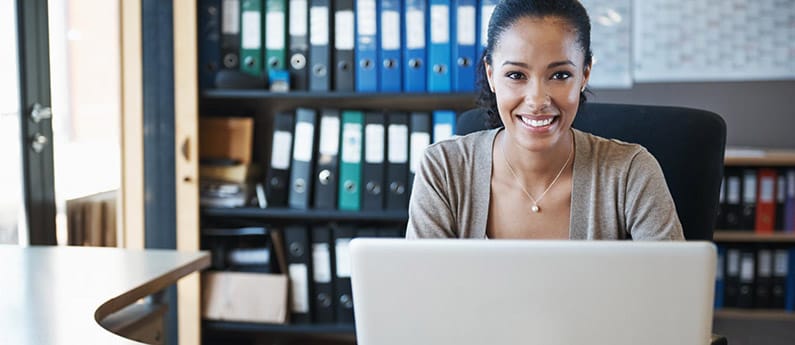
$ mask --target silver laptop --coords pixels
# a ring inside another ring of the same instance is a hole
[[[351,266],[357,345],[446,345],[538,344],[663,345],[708,345],[711,333],[716,257],[715,246],[708,242],[556,241],[354,239],[350,244]]]

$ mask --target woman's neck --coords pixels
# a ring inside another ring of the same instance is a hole
[[[504,129],[500,134],[499,143],[501,145],[508,162],[522,181],[529,186],[531,182],[534,185],[541,181],[549,182],[561,171],[564,165],[571,165],[574,147],[573,134],[571,130],[550,148],[540,151],[529,150],[518,145],[509,135]]]

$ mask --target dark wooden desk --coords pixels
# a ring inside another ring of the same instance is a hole
[[[112,333],[101,326],[98,321],[146,296],[153,294],[175,283],[181,278],[211,265],[209,254],[202,252],[183,253],[171,250],[129,250],[113,248],[69,247],[25,247],[0,245],[0,332],[0,344],[132,344],[136,342]]]

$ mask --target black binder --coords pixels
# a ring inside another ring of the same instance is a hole
[[[337,193],[337,187],[339,172],[339,163],[340,131],[341,127],[339,110],[335,109],[322,109],[319,122],[319,132],[317,156],[314,174],[314,208],[319,209],[336,209]]]
[[[740,256],[739,292],[737,302],[737,307],[742,308],[752,308],[754,307],[756,266],[755,263],[756,259],[754,250],[749,248],[742,248]]]
[[[387,114],[388,127],[387,125],[387,143],[386,192],[386,209],[392,209],[405,210],[408,206],[408,197],[410,192],[408,188],[408,180],[409,146],[408,142],[409,138],[409,119],[408,114],[401,112],[391,112]]]
[[[364,149],[364,161],[362,178],[364,188],[362,196],[362,210],[382,210],[384,206],[385,153],[385,121],[386,117],[383,113],[375,112],[365,112]]]
[[[308,228],[302,225],[291,225],[285,228],[284,234],[285,246],[287,253],[288,274],[290,281],[290,302],[291,300],[290,317],[291,323],[298,324],[311,323],[312,308],[310,296],[314,296],[311,290],[312,272],[312,267],[310,247],[310,240]]]
[[[755,230],[757,197],[757,186],[758,182],[757,171],[754,169],[743,169],[742,172],[743,179],[742,188],[742,201],[741,224],[741,229],[751,231]]]
[[[761,247],[756,250],[756,268],[755,295],[754,308],[769,308],[772,306],[773,272],[773,251],[769,248]]]
[[[355,33],[353,24],[354,22],[354,0],[336,0],[333,5],[334,7],[334,20],[335,25],[334,35],[333,63],[334,67],[333,79],[334,81],[334,90],[338,91],[349,92],[354,91],[354,57]]]
[[[432,126],[431,115],[426,112],[412,112],[410,116],[410,129],[409,172],[407,188],[410,193],[413,185],[414,176],[425,149],[431,142],[431,130]]]
[[[333,281],[333,246],[331,228],[327,225],[312,227],[312,243],[313,281],[314,297],[312,301],[314,314],[312,320],[316,323],[333,323],[335,318],[335,312],[334,305],[335,297]]]
[[[779,169],[777,172],[776,193],[775,200],[776,200],[775,221],[775,225],[774,229],[777,231],[782,231],[785,227],[785,217],[786,211],[785,207],[786,203],[787,184],[786,169]]]
[[[719,196],[719,201],[718,206],[716,212],[715,229],[725,230],[727,229],[726,224],[726,181],[727,177],[723,176],[720,187]]]
[[[787,287],[787,277],[790,269],[789,264],[789,250],[782,248],[778,248],[774,250],[772,287],[771,290],[772,295],[771,308],[778,309],[783,309],[786,307]]]
[[[353,300],[350,276],[350,264],[348,248],[350,240],[354,237],[355,231],[352,225],[347,224],[343,225],[338,225],[333,228],[335,271],[334,284],[336,297],[335,304],[335,316],[337,323],[350,324],[354,322],[353,307]]]
[[[221,15],[220,0],[200,0],[198,4],[198,33],[199,39],[198,46],[199,68],[199,85],[200,89],[208,89],[215,87],[215,79],[221,64],[220,38],[221,34]]]
[[[290,88],[293,90],[308,90],[309,80],[308,66],[309,52],[309,37],[308,32],[309,28],[308,21],[309,11],[306,1],[288,1],[289,11],[288,36],[289,42],[288,46],[289,54],[289,63],[288,65],[291,82]]]
[[[268,203],[268,207],[287,207],[288,187],[290,176],[290,166],[292,153],[294,122],[294,115],[288,112],[280,112],[275,115],[271,148],[271,154],[265,181],[266,191],[266,198]]]
[[[723,307],[737,307],[738,303],[739,291],[740,259],[741,255],[740,249],[736,247],[728,247],[726,251],[724,271],[724,299]]]
[[[240,35],[240,0],[222,0],[221,7],[221,48],[222,68],[230,70],[239,70]]]
[[[727,230],[740,230],[742,227],[742,172],[737,168],[726,168],[725,171],[726,179],[724,223]]]
[[[330,28],[334,28],[331,18],[330,0],[311,0],[310,5],[310,40],[309,87],[311,91],[327,91],[331,90],[331,71],[330,67],[331,55]]]
[[[304,108],[298,108],[296,111],[296,119],[294,135],[292,162],[293,167],[290,177],[289,206],[296,209],[307,209],[309,208],[313,183],[314,179],[312,175],[313,171],[313,162],[317,122],[317,118],[315,110]]]

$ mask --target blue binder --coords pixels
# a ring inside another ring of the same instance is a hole
[[[401,0],[382,0],[379,12],[380,32],[379,30],[380,48],[379,54],[380,56],[381,66],[379,66],[380,74],[379,83],[380,81],[379,90],[382,92],[400,92],[402,89],[402,79],[401,38],[403,31],[401,28]]]
[[[487,43],[487,37],[489,20],[494,9],[499,0],[481,0],[477,15],[478,25],[478,33],[477,41],[478,47],[477,56],[479,63],[483,56],[483,52]]]
[[[373,0],[357,0],[355,4],[356,22],[356,26],[355,30],[356,34],[355,59],[356,63],[355,76],[355,90],[358,92],[378,92],[378,34],[377,36],[378,20],[377,1]]]
[[[785,309],[790,312],[795,311],[795,269],[791,269],[795,266],[795,248],[788,249],[789,253],[788,273],[786,280],[786,302]]]
[[[718,256],[716,272],[715,281],[714,304],[714,309],[719,309],[723,307],[724,293],[724,277],[726,257],[726,248],[723,246],[718,246]]]
[[[426,0],[405,0],[403,18],[404,25],[403,46],[402,44],[404,65],[403,74],[403,81],[404,91],[409,92],[425,92],[427,88],[426,84],[426,67],[427,63],[426,50],[427,34],[425,13],[426,13],[427,4]]]
[[[220,0],[200,0],[198,4],[199,20],[198,18],[199,42],[198,46],[199,56],[199,85],[200,89],[206,89],[215,87],[215,77],[221,65],[221,49],[220,45],[221,31],[221,4]]]
[[[451,110],[437,110],[433,112],[433,143],[452,138],[455,132],[456,118],[455,112]]]
[[[430,0],[428,26],[430,41],[428,48],[429,69],[427,70],[428,76],[428,92],[450,92],[452,88],[451,68],[451,28],[450,21],[451,13],[450,8],[451,3],[450,0]]]
[[[471,92],[475,90],[475,76],[477,57],[475,56],[476,52],[477,33],[476,8],[476,0],[453,0],[454,3],[452,16],[453,20],[452,30],[453,44],[453,55],[452,70],[453,90],[457,92]]]

